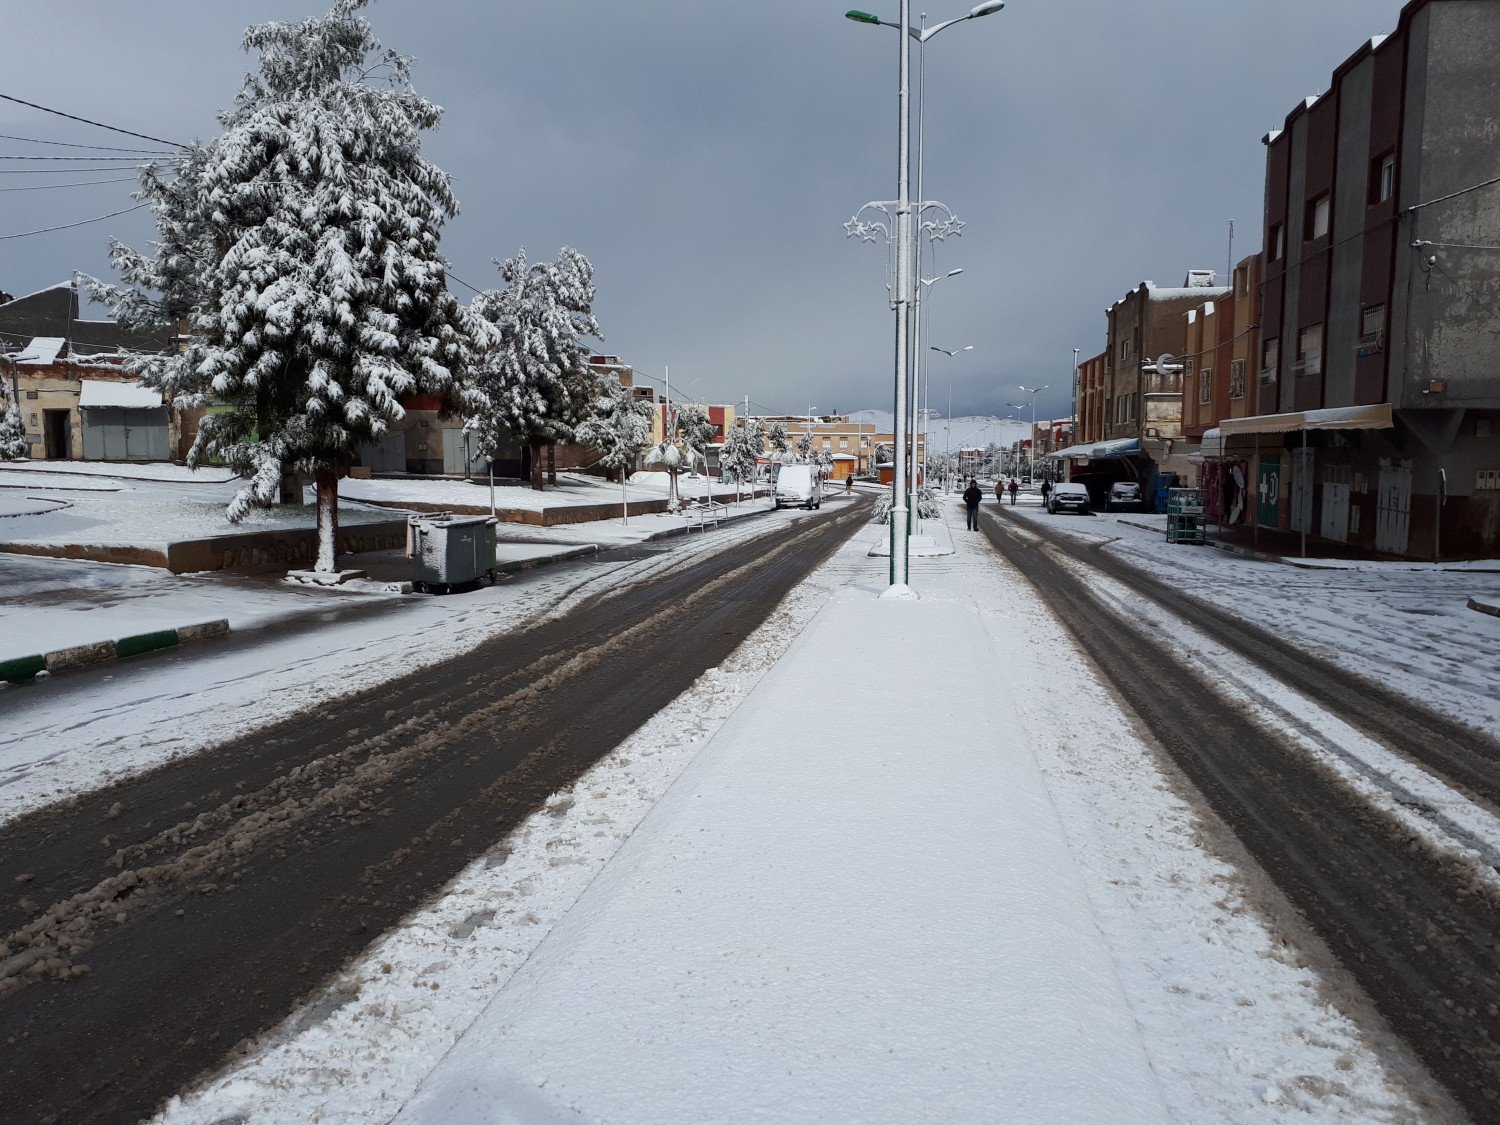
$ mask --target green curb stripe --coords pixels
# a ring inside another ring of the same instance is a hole
[[[157,650],[175,646],[180,642],[175,628],[122,638],[116,641],[117,657],[126,658]]]
[[[22,657],[0,662],[0,680],[11,682],[20,682],[31,679],[39,672],[45,670],[45,657],[38,655]]]

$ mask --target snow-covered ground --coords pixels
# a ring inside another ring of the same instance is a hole
[[[665,472],[642,471],[632,474],[625,487],[596,477],[574,473],[558,473],[558,483],[538,492],[526,484],[509,481],[498,483],[494,492],[497,509],[537,511],[547,508],[563,508],[597,504],[618,505],[669,497],[669,477]],[[339,484],[342,497],[396,506],[416,503],[488,508],[490,500],[489,482],[476,476],[473,480],[386,478],[362,480],[346,479]],[[735,499],[735,486],[681,474],[678,483],[680,495],[687,500],[700,500],[710,494],[721,502]]]
[[[1201,599],[1259,625],[1301,647],[1496,736],[1500,736],[1500,680],[1495,675],[1495,653],[1500,651],[1500,619],[1467,608],[1468,598],[1500,598],[1500,562],[1440,565],[1405,562],[1329,562],[1324,567],[1293,566],[1232,555],[1212,548],[1166,543],[1165,534],[1140,526],[1166,519],[1135,514],[1047,515],[1037,505],[1023,503],[1015,511],[1048,527],[1093,542],[1103,542],[1105,550]]]
[[[143,619],[162,627],[228,616],[231,637],[21,687],[0,687],[0,824],[39,806],[147,769],[336,697],[359,691],[465,651],[496,633],[563,611],[578,599],[658,567],[767,533],[781,522],[809,517],[796,510],[756,518],[736,519],[705,535],[695,533],[670,540],[668,549],[645,559],[538,570],[465,593],[436,597],[377,594],[278,583],[256,576],[172,575],[151,568],[0,557],[0,571],[17,585],[14,598],[0,590],[0,651],[37,651],[36,640],[55,635],[100,640],[127,634]],[[636,517],[617,533],[645,539],[681,517]]]
[[[452,1121],[943,1120],[1442,1121],[1459,1118],[1281,899],[1193,804],[1076,656],[1062,627],[975,534],[954,529],[955,555],[912,561],[920,603],[876,603],[886,564],[866,554],[880,531],[872,525],[801,585],[738,651],[494,849],[232,1068],[165,1112],[165,1122],[386,1121]],[[893,665],[870,658],[907,642],[938,653],[915,691],[879,689]],[[1201,552],[1206,573],[1235,560]],[[1019,933],[1045,939],[1020,948],[1004,943]]]

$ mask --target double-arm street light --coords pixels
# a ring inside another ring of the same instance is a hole
[[[930,346],[929,350],[939,352],[948,356],[950,361],[948,367],[948,403],[945,427],[945,457],[951,457],[952,382],[952,361],[955,356],[974,349],[974,345],[968,345],[957,349],[947,349],[935,346]]]
[[[921,464],[924,483],[927,475],[927,463],[930,455],[925,432],[914,423],[918,415],[926,416],[930,400],[930,389],[925,352],[921,352],[922,361],[914,373],[912,412],[914,421],[912,446],[914,461],[917,457],[917,441],[922,438]],[[924,342],[922,310],[925,303],[924,292],[940,281],[963,273],[963,268],[956,268],[944,274],[929,278],[919,278],[915,316],[915,342],[920,353]],[[913,472],[910,493],[916,528],[919,532],[921,527],[920,505],[917,501],[917,473]]]
[[[1031,423],[1028,459],[1028,476],[1035,485],[1036,417],[1036,395],[1041,391],[1049,389],[1050,385],[1044,385],[1039,387],[1029,388],[1022,386],[1018,388],[1030,397]],[[1006,405],[1013,409],[1026,409],[1026,404],[1011,404]]]
[[[1004,7],[1004,0],[987,0],[971,9],[966,15],[927,27],[913,28],[910,21],[910,0],[900,0],[898,20],[894,25],[866,11],[850,10],[845,17],[856,22],[894,27],[905,34],[899,34],[898,157],[898,197],[895,202],[896,282],[893,296],[896,315],[896,338],[894,414],[895,442],[891,521],[891,553],[890,586],[883,597],[912,597],[908,581],[909,527],[906,443],[907,386],[912,364],[908,318],[915,295],[913,282],[914,248],[910,191],[910,40],[915,39],[920,47],[939,32],[955,24],[997,12]]]

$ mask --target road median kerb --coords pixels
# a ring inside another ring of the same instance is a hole
[[[189,642],[227,635],[230,631],[228,619],[218,619],[174,628],[132,635],[116,639],[96,642],[0,661],[0,681],[18,683],[30,680],[42,672],[53,673],[80,669],[178,646]]]

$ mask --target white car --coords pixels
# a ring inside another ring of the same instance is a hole
[[[782,465],[777,474],[775,488],[775,505],[778,509],[785,506],[800,506],[810,510],[820,508],[822,497],[822,473],[817,467],[805,464]]]

